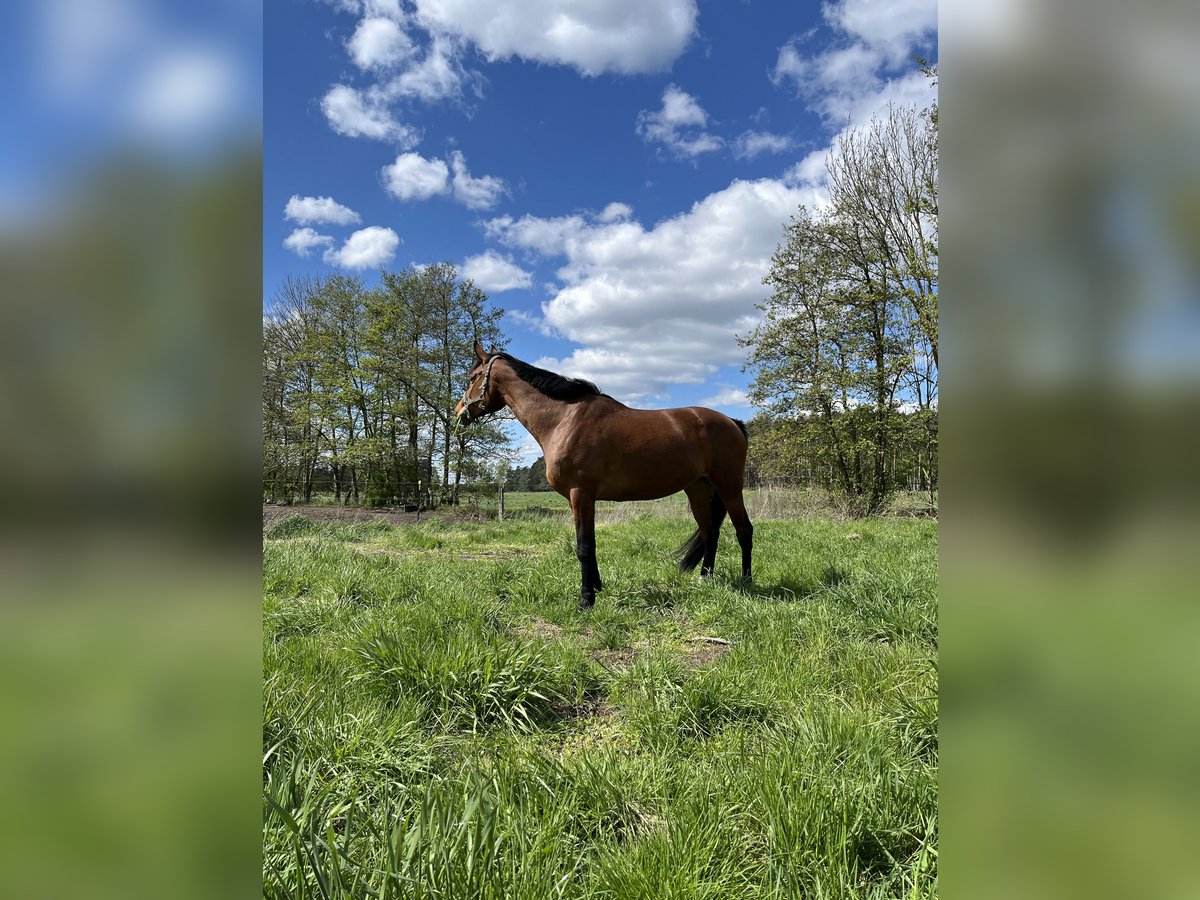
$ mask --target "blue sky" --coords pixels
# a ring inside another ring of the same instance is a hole
[[[267,0],[264,27],[264,303],[287,273],[353,272],[374,284],[380,269],[451,260],[507,311],[503,325],[514,355],[558,371],[589,378],[619,399],[637,406],[710,405],[734,415],[748,416],[737,335],[752,329],[765,273],[783,226],[799,205],[821,203],[824,156],[840,129],[866,121],[889,102],[929,104],[933,90],[911,61],[914,54],[936,58],[936,4],[930,0],[839,0],[828,4],[619,0],[590,4],[574,0]]]

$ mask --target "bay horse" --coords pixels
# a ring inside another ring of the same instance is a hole
[[[576,551],[581,567],[580,608],[590,609],[603,586],[596,561],[595,532],[595,504],[597,500],[650,500],[685,491],[698,530],[679,549],[681,571],[691,571],[700,563],[703,577],[713,573],[720,526],[728,513],[742,551],[742,579],[750,580],[753,529],[743,502],[744,470],[748,444],[747,428],[742,422],[705,407],[652,410],[632,409],[603,393],[590,381],[565,377],[531,365],[502,352],[487,352],[475,341],[475,361],[468,374],[468,383],[454,411],[461,427],[507,406],[543,449],[549,485],[569,500],[576,531]]]

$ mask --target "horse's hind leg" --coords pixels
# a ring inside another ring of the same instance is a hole
[[[721,494],[737,537],[742,553],[742,578],[748,582],[751,578],[752,550],[753,542],[753,526],[747,514],[741,487],[729,489]]]
[[[713,500],[715,495],[711,484],[704,478],[685,488],[691,510],[698,526],[697,534],[692,539],[696,544],[694,549],[689,546],[691,552],[685,555],[684,568],[692,568],[696,561],[694,553],[702,547],[701,566],[701,576],[711,575],[713,571],[719,535],[720,518],[714,515]]]

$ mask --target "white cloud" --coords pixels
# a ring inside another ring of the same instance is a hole
[[[532,314],[518,309],[506,309],[504,315],[506,319],[510,319],[522,326],[548,337],[555,336],[553,332],[546,324],[543,318],[539,315]]]
[[[388,17],[402,22],[404,15],[401,6],[400,0],[324,0],[340,11],[355,15],[364,15],[370,17]]]
[[[565,359],[551,361],[550,368],[589,378],[622,399],[662,396],[671,383],[701,383],[721,365],[741,362],[742,352],[733,336],[750,331],[758,317],[754,306],[766,296],[762,282],[785,223],[801,203],[815,203],[816,191],[768,180],[736,182],[694,204],[690,210],[647,229],[637,222],[590,222],[579,216],[550,219],[500,217],[484,224],[487,234],[507,245],[566,260],[557,273],[563,287],[542,308],[545,325],[583,346]]]
[[[699,404],[714,407],[739,408],[750,408],[751,405],[746,391],[723,385],[716,393],[701,400]]]
[[[517,56],[528,60],[572,66],[588,76],[608,72],[631,73],[665,70],[683,51],[695,30],[697,12],[695,0],[610,0],[601,4],[564,0],[530,0],[520,3],[496,3],[491,0],[414,0],[415,16],[408,17],[397,0],[332,0],[339,9],[362,16],[345,47],[357,68],[385,77],[361,93],[346,85],[336,85],[324,98],[321,105],[335,132],[349,136],[363,136],[403,143],[406,149],[416,146],[414,132],[395,120],[390,105],[403,98],[433,103],[460,97],[468,86],[481,96],[483,76],[462,64],[473,43],[491,61]],[[682,138],[677,153],[695,156],[719,146],[719,141],[707,135]],[[413,25],[428,36],[422,51],[413,36]],[[464,197],[478,197],[467,184]]]
[[[735,157],[742,159],[750,159],[762,153],[782,153],[792,148],[793,142],[790,137],[767,132],[748,130],[739,135],[733,143],[733,152]]]
[[[633,208],[627,204],[619,202],[614,202],[607,205],[597,216],[598,221],[606,223],[630,218],[633,214]]]
[[[672,84],[664,91],[661,108],[654,113],[643,109],[637,117],[637,132],[646,142],[662,144],[676,156],[693,157],[720,149],[724,143],[722,139],[703,130],[708,122],[708,115],[691,95]]]
[[[285,207],[284,217],[304,225],[318,223],[345,225],[356,224],[362,221],[357,212],[337,202],[331,197],[315,197],[292,195]]]
[[[400,242],[400,238],[392,229],[378,226],[370,226],[352,233],[339,250],[330,249],[322,256],[326,263],[344,268],[359,269],[381,266],[391,261]]]
[[[711,374],[712,368],[700,362],[666,354],[659,355],[639,347],[628,351],[596,347],[583,347],[562,358],[542,357],[535,361],[535,365],[569,376],[583,378],[596,383],[602,391],[632,405],[660,405],[670,384],[700,384]]]
[[[852,44],[846,47],[829,49],[816,58],[815,71],[820,87],[826,90],[833,89],[840,93],[851,94],[875,87],[879,80],[877,73],[884,61],[884,55],[878,48],[860,44]]]
[[[369,17],[361,20],[347,45],[352,61],[362,70],[392,67],[410,57],[416,51],[413,41],[397,21],[386,17]]]
[[[507,190],[503,180],[493,176],[474,177],[469,174],[463,154],[459,151],[454,151],[451,157],[451,164],[453,171],[453,194],[458,201],[472,209],[487,209],[493,207]]]
[[[306,257],[313,248],[320,246],[332,247],[333,241],[332,236],[317,233],[313,228],[303,227],[294,230],[283,242],[283,246],[302,257]]]
[[[465,158],[460,151],[453,151],[449,167],[443,160],[423,157],[416,153],[407,153],[399,155],[393,164],[384,167],[381,172],[385,189],[393,196],[402,200],[424,200],[436,196],[450,194],[455,200],[472,209],[484,209],[492,207],[507,190],[506,182],[494,176],[473,177],[468,170]]]
[[[791,167],[783,176],[783,180],[788,184],[818,187],[824,184],[827,174],[826,162],[830,150],[827,148],[810,152],[805,158]]]
[[[893,65],[902,64],[910,58],[909,47],[924,35],[937,29],[938,0],[841,0],[823,7],[823,14],[828,22],[846,33],[870,46],[880,48],[889,54]]]
[[[470,77],[459,61],[459,49],[452,40],[439,36],[430,42],[423,57],[381,88],[382,94],[393,99],[403,97],[416,98],[429,104],[460,95],[464,83]]]
[[[489,250],[482,254],[470,257],[464,261],[462,268],[463,276],[475,282],[477,286],[486,291],[500,292],[520,288],[529,288],[532,284],[532,276],[509,259],[493,251]]]
[[[447,165],[441,159],[426,159],[415,153],[406,153],[398,156],[393,164],[383,167],[382,172],[384,186],[388,193],[401,200],[423,200],[446,192],[449,174]]]
[[[417,18],[430,31],[459,35],[472,41],[490,59],[506,59],[515,55],[527,60],[571,66],[588,76],[609,72],[632,74],[665,70],[682,53],[695,30],[697,11],[695,0],[609,0],[603,3],[582,3],[577,0],[526,0],[520,3],[498,3],[493,0],[416,0]]]
[[[582,232],[586,224],[585,219],[577,215],[552,218],[543,218],[526,215],[514,220],[511,216],[506,215],[484,222],[485,235],[512,245],[544,255],[564,253],[569,242]]]
[[[847,46],[828,49],[813,57],[802,57],[793,43],[781,48],[772,79],[777,85],[790,80],[799,96],[804,98],[809,108],[819,113],[827,123],[844,127],[848,122],[861,124],[855,117],[865,104],[869,105],[887,83],[882,74],[886,53],[881,49],[857,43]]]
[[[810,108],[821,115],[828,124],[841,128],[864,124],[872,114],[884,109],[888,102],[927,104],[933,97],[928,81],[912,64],[912,55],[937,31],[937,0],[838,0],[823,6],[824,17],[835,33],[834,41],[821,52],[805,56],[801,48],[814,32],[790,40],[781,47],[770,79],[778,86],[789,82]]]
[[[401,7],[400,0],[366,0],[362,4],[362,9],[365,15],[391,18],[397,21],[402,21],[404,17]]]
[[[810,65],[801,55],[798,48],[799,39],[792,39],[781,46],[777,58],[776,64],[770,76],[771,82],[777,86],[789,79],[793,80],[798,88],[808,71]]]
[[[339,134],[350,137],[364,137],[392,142],[407,149],[416,145],[420,138],[416,130],[396,120],[387,107],[383,99],[371,91],[366,95],[348,86],[339,84],[330,89],[322,100],[321,107],[332,129]]]
[[[690,158],[721,149],[724,145],[724,141],[721,137],[707,133],[703,133],[690,137],[678,137],[669,147],[678,155]]]
[[[661,111],[655,116],[666,128],[675,129],[694,125],[702,128],[707,122],[707,114],[691,95],[672,84],[664,92]]]

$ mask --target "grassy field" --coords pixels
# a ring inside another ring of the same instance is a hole
[[[693,527],[683,518],[635,515],[597,527],[598,555],[606,588],[589,614],[577,610],[578,572],[570,527],[558,516],[460,524],[313,523],[296,515],[271,522],[264,536],[264,879],[268,897],[605,898],[931,897],[937,895],[936,523],[925,519],[881,519],[855,522],[760,520],[756,523],[755,583],[745,588],[733,580],[736,544],[727,525],[713,580],[677,573],[672,552]]]

